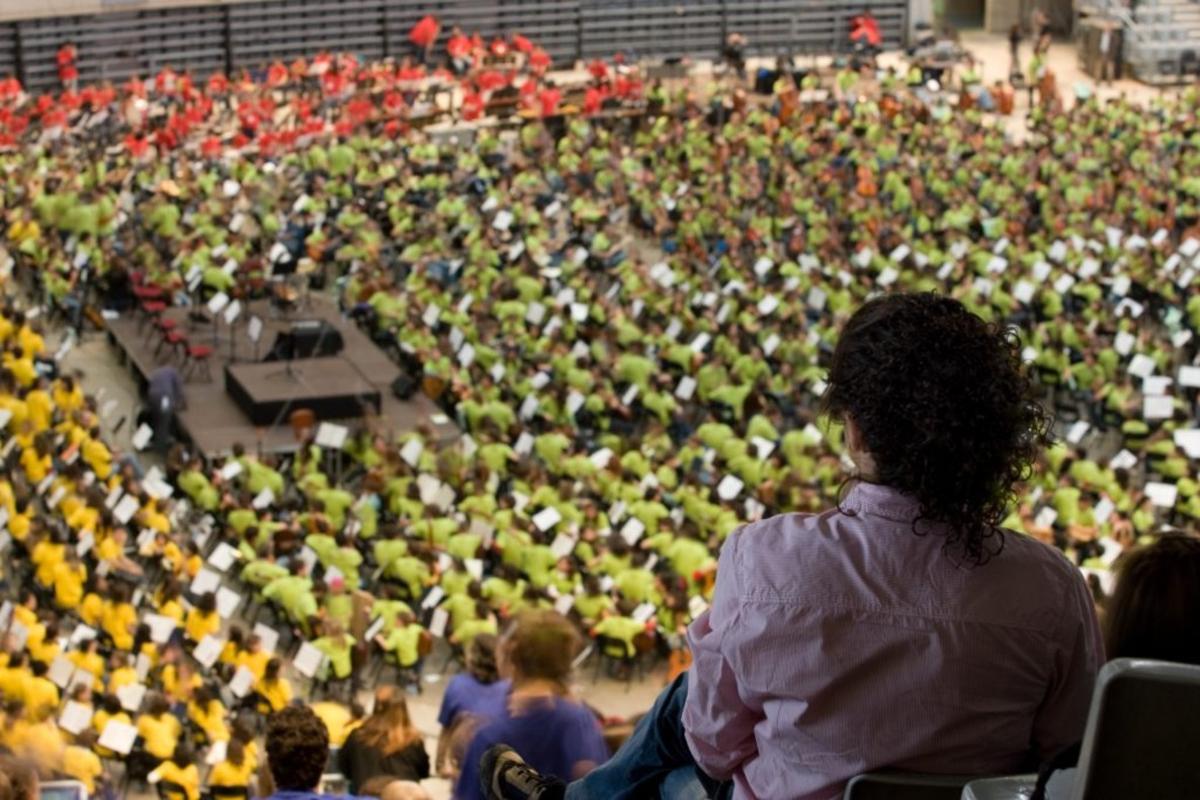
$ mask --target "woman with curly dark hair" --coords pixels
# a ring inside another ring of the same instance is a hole
[[[1020,362],[1020,349],[1014,330],[986,324],[954,300],[930,294],[893,295],[866,303],[849,321],[834,353],[822,406],[830,420],[845,421],[849,448],[859,470],[857,477],[898,490],[917,499],[920,513],[912,520],[913,533],[942,535],[946,554],[966,565],[981,565],[1001,550],[1005,539],[998,527],[1013,501],[1015,484],[1025,479],[1039,449],[1048,442],[1049,416],[1037,400]]]
[[[694,665],[667,689],[613,760],[569,787],[536,774],[510,750],[493,748],[481,772],[489,797],[567,799],[714,795],[744,798],[838,798],[851,776],[880,769],[984,775],[1016,771],[1080,738],[1103,648],[1091,598],[1082,576],[1060,553],[1034,539],[998,529],[1014,491],[1047,436],[1049,418],[1037,402],[1011,331],[985,322],[953,299],[927,294],[892,294],[868,302],[847,322],[832,359],[823,406],[831,424],[844,424],[844,454],[854,466],[838,507],[818,514],[787,514],[752,523],[731,534],[722,549],[713,603],[688,629]]]

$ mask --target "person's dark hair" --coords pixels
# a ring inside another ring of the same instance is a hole
[[[0,800],[34,800],[38,794],[38,777],[36,769],[29,763],[6,754],[0,754]]]
[[[1189,534],[1164,534],[1156,543],[1131,551],[1116,564],[1116,587],[1106,606],[1105,619],[1105,643],[1108,659],[1131,657],[1165,660],[1200,665],[1200,616],[1195,612],[1200,606],[1200,539]]]
[[[195,760],[194,754],[190,745],[185,742],[179,742],[174,749],[171,760],[175,765],[181,768],[185,768]]]
[[[214,592],[208,592],[199,597],[196,604],[196,608],[205,615],[209,615],[216,611],[216,597]]]
[[[491,634],[482,633],[473,638],[466,652],[466,662],[468,671],[480,684],[492,684],[499,679],[497,668],[496,655],[497,637]]]
[[[328,759],[329,735],[326,726],[308,706],[289,706],[271,715],[268,721],[266,737],[266,748],[269,770],[278,790],[312,792],[318,784]]]
[[[986,322],[953,299],[928,293],[888,295],[865,303],[847,322],[834,352],[822,404],[824,413],[837,420],[853,419],[877,468],[873,480],[914,496],[920,505],[912,530],[923,534],[922,521],[945,524],[945,552],[960,563],[979,566],[1001,551],[1004,542],[998,526],[1014,498],[1014,485],[1028,476],[1031,464],[1048,438],[1050,421],[1021,362],[1019,343],[1012,329]]]

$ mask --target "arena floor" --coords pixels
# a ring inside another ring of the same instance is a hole
[[[113,446],[129,451],[138,404],[136,387],[128,369],[117,361],[117,351],[109,345],[104,335],[91,331],[65,357],[65,367],[82,372],[85,390],[90,393],[102,392],[101,407],[116,401],[106,417],[108,431],[120,423],[120,428],[108,437]],[[630,685],[603,677],[597,682],[592,681],[592,669],[590,661],[579,675],[578,690],[582,697],[609,716],[628,717],[647,710],[664,682],[663,671],[652,673]],[[1067,104],[1074,102],[1073,87],[1082,84],[1092,87],[1102,97],[1125,95],[1145,101],[1164,91],[1125,79],[1099,88],[1079,69],[1073,45],[1068,41],[1052,45],[1048,63],[1058,77],[1058,84]],[[980,60],[984,82],[990,84],[1009,75],[1008,38],[976,31],[962,33],[962,44]],[[426,672],[425,692],[408,700],[415,723],[425,735],[431,758],[435,750],[439,728],[436,719],[445,684],[445,677]],[[1010,135],[1020,138],[1025,130],[1024,115],[1028,105],[1027,95],[1017,94],[1016,112],[1007,120]],[[422,783],[435,800],[450,797],[450,786],[445,780],[431,779]],[[903,67],[903,53],[888,53],[881,58],[882,64]],[[702,81],[710,66],[701,64],[698,69]],[[1028,46],[1022,49],[1022,61],[1028,60]],[[439,666],[441,660],[436,654],[430,661]],[[364,700],[369,699],[369,692],[364,692]]]

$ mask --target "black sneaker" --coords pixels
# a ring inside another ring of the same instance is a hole
[[[565,793],[566,784],[560,779],[545,777],[527,765],[516,751],[504,744],[497,744],[488,749],[480,759],[480,780],[483,793],[488,800],[563,800]]]

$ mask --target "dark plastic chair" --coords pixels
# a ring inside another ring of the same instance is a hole
[[[155,784],[156,791],[160,800],[188,800],[188,796],[184,787],[179,784],[171,781],[161,780]]]
[[[965,785],[980,776],[965,776],[894,772],[877,772],[858,775],[848,783],[843,795],[843,800],[959,800]]]
[[[1157,800],[1189,800],[1196,797],[1200,779],[1200,759],[1195,758],[1195,743],[1200,740],[1200,666],[1136,659],[1116,659],[1102,668],[1095,687],[1070,800],[1126,800],[1130,798],[1153,798]],[[1034,777],[1028,775],[971,782],[961,796],[966,800],[1018,800],[1027,796]]]
[[[208,788],[206,793],[211,800],[249,800],[249,788],[246,786],[212,786]]]

